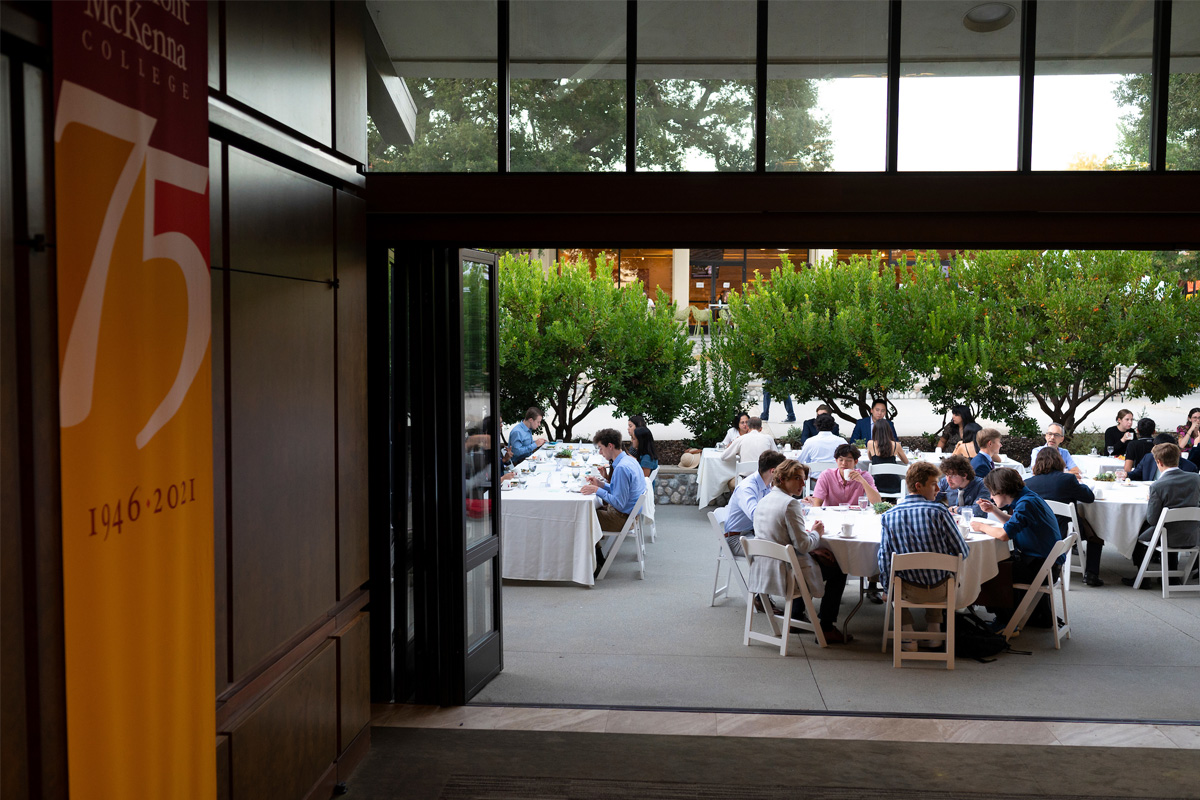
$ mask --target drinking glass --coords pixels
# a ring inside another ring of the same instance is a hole
[[[1113,456],[1115,448],[1113,445],[1108,445],[1107,448],[1108,455],[1111,457]]]
[[[968,507],[961,509],[961,514],[964,524],[969,528],[973,518],[973,512],[972,508]]]

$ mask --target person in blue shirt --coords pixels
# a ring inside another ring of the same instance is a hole
[[[878,397],[873,401],[871,409],[871,416],[859,420],[855,425],[850,439],[851,443],[861,440],[865,442],[872,440],[873,426],[879,422],[886,422],[891,429],[893,440],[900,441],[894,425],[891,420],[886,419],[887,409],[887,401]]]
[[[586,495],[595,495],[602,504],[596,510],[602,531],[619,532],[628,519],[638,500],[646,490],[645,476],[637,461],[622,450],[622,438],[619,432],[609,427],[598,431],[592,438],[600,455],[610,462],[610,480],[606,481],[591,475],[587,484],[582,487],[581,492]],[[597,556],[597,573],[606,559],[599,542],[596,546]]]
[[[882,588],[887,592],[893,554],[929,552],[968,557],[970,550],[949,510],[935,500],[939,492],[937,467],[927,462],[915,462],[906,472],[905,479],[909,492],[897,506],[884,513],[881,518],[881,542],[877,562]],[[950,573],[938,570],[905,570],[896,575],[903,580],[903,599],[919,603],[934,603],[946,601]],[[941,609],[926,609],[927,631],[939,632],[945,616]],[[913,621],[909,608],[903,608],[900,623],[903,630],[912,630]],[[916,650],[916,642],[910,640],[901,644],[904,650]]]
[[[976,436],[977,455],[971,459],[970,464],[977,478],[985,479],[988,474],[995,469],[995,460],[998,455],[1002,445],[1000,432],[993,428],[987,428],[979,432]]]
[[[734,491],[727,507],[728,514],[724,524],[724,534],[734,556],[743,556],[743,551],[740,536],[754,537],[753,523],[755,510],[759,501],[768,494],[772,485],[777,467],[788,459],[781,453],[771,449],[760,454],[758,461],[758,471],[741,481]]]
[[[999,526],[990,521],[972,520],[971,528],[1003,541],[1011,541],[1013,546],[1011,576],[1013,583],[1030,583],[1037,574],[1046,558],[1060,537],[1058,521],[1044,500],[1026,487],[1022,478],[1013,468],[998,468],[989,473],[984,481],[992,496],[992,501],[980,501],[979,505],[984,511],[997,517],[1003,525]],[[996,626],[1006,626],[1015,608],[988,608],[996,614]],[[1028,624],[1049,627],[1054,621],[1039,620],[1036,612]],[[1065,553],[1058,558],[1052,569],[1055,579],[1059,576]],[[1022,593],[1014,589],[1014,604],[1019,604]],[[1047,601],[1044,607],[1048,615],[1049,605]]]
[[[515,425],[510,432],[509,437],[512,464],[518,464],[547,442],[545,437],[533,438],[532,433],[541,426],[543,416],[541,410],[535,406],[527,410],[523,421]]]
[[[654,469],[659,468],[659,463],[652,433],[646,426],[635,427],[632,433],[631,447],[629,453],[636,460],[643,471],[644,476],[648,477]]]
[[[1056,423],[1050,423],[1044,434],[1047,445],[1036,447],[1031,451],[1030,468],[1032,468],[1039,452],[1045,447],[1053,447],[1057,449],[1066,466],[1066,471],[1078,477],[1082,474],[1069,452],[1059,445],[1065,440],[1065,432],[1063,426]]]
[[[951,513],[955,513],[964,508],[970,508],[974,514],[981,517],[985,515],[978,505],[979,499],[990,499],[990,495],[982,479],[976,476],[971,464],[965,456],[952,455],[945,458],[940,464],[942,476],[937,482],[938,492],[935,499],[944,502],[950,507]]]
[[[1034,462],[1032,477],[1025,481],[1026,488],[1045,500],[1070,504],[1079,503],[1092,503],[1096,500],[1093,491],[1065,470],[1065,463],[1056,448],[1042,448]],[[1099,576],[1099,569],[1104,540],[1096,534],[1089,522],[1077,514],[1081,538],[1087,542],[1084,575],[1084,585],[1097,587],[1105,584]],[[1069,518],[1058,516],[1060,538],[1065,538],[1068,531]]]

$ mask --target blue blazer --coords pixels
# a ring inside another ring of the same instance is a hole
[[[817,435],[818,431],[815,425],[815,418],[803,421],[801,437],[801,445],[809,438]],[[836,423],[831,432],[839,436],[841,435]]]
[[[1128,475],[1130,480],[1141,481],[1152,481],[1157,479],[1159,473],[1157,465],[1152,453],[1147,453]],[[1190,459],[1180,459],[1179,467],[1182,471],[1195,473],[1200,472],[1200,467]]]
[[[970,462],[977,478],[983,478],[995,468],[993,462],[984,453],[980,452]]]
[[[851,443],[857,440],[871,441],[871,424],[872,420],[869,418],[863,418],[856,423],[850,438]],[[890,427],[893,438],[898,441],[898,436],[893,422],[888,418],[887,422]]]

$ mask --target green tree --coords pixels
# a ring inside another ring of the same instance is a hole
[[[1172,73],[1168,80],[1167,115],[1167,146],[1166,159],[1168,170],[1200,170],[1200,73]],[[1123,76],[1114,89],[1114,97],[1121,105],[1134,108],[1131,112],[1122,117],[1120,124],[1121,139],[1116,152],[1118,168],[1144,168],[1149,164],[1151,86],[1152,76],[1149,72]]]
[[[692,362],[690,342],[674,320],[674,305],[660,292],[653,312],[648,310],[645,291],[639,281],[617,289],[610,280],[612,262],[602,253],[594,278],[586,261],[557,263],[544,275],[541,264],[524,255],[504,254],[499,268],[501,413],[507,421],[518,420],[532,403],[544,407],[556,438],[573,439],[575,426],[600,405],[614,405],[621,414],[641,413],[652,422],[673,422],[683,405],[682,384]]]
[[[1101,405],[1119,393],[1132,393],[1155,401],[1189,393],[1200,381],[1200,360],[1193,357],[1200,342],[1200,303],[1186,299],[1172,275],[1154,267],[1149,253],[1121,251],[985,251],[972,254],[954,274],[959,290],[979,298],[990,321],[991,337],[1006,345],[991,351],[990,371],[999,383],[1018,393],[1031,395],[1048,418],[1063,425],[1069,435]],[[1124,368],[1120,382],[1114,379],[1118,367]]]
[[[913,301],[924,283],[941,277],[940,268],[928,259],[918,260],[904,280],[918,290],[909,293],[892,268],[881,265],[877,254],[839,262],[832,257],[798,272],[784,255],[782,266],[772,271],[769,280],[756,279],[740,294],[731,295],[730,317],[735,321],[722,354],[741,369],[764,377],[780,395],[790,394],[802,402],[814,399],[827,403],[835,414],[850,422],[870,414],[871,399],[913,388],[918,376],[913,367],[919,356],[921,320],[914,318]]]
[[[598,79],[512,80],[511,164],[513,171],[603,171],[624,169],[625,150],[625,82]],[[712,156],[718,170],[753,170],[753,82],[716,80],[644,80],[637,85],[637,163],[647,169],[682,170],[691,151]],[[417,108],[415,143],[397,147],[384,142],[372,124],[368,124],[368,165],[374,171],[495,171],[497,151],[496,83],[488,79],[409,78],[408,84]],[[817,96],[811,80],[772,81],[769,108],[769,160],[783,169],[826,170],[832,160],[829,122],[813,113]]]
[[[708,337],[701,337],[701,350],[697,364],[683,386],[684,405],[680,419],[692,433],[696,444],[710,447],[723,439],[735,415],[746,408],[749,397],[748,386],[751,375],[740,367],[737,360],[726,358],[727,338],[731,328],[721,319],[710,324]]]

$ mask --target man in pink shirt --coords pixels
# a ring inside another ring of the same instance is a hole
[[[872,504],[880,502],[881,498],[877,490],[872,476],[857,469],[857,464],[861,454],[857,447],[849,443],[838,447],[834,454],[837,465],[837,469],[827,469],[820,474],[813,495],[813,505],[818,507],[824,505],[837,506],[843,503],[854,504],[864,493]]]

